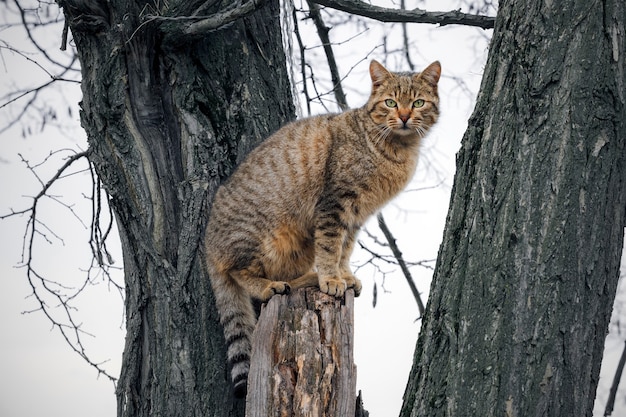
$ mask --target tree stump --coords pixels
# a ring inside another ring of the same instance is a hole
[[[356,393],[356,369],[353,358],[354,310],[354,290],[347,291],[344,300],[320,292],[318,288],[305,288],[294,291],[291,295],[276,295],[263,307],[253,336],[251,362],[246,403],[246,417],[334,417],[355,415]]]

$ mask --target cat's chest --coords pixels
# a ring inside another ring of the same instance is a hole
[[[361,174],[351,179],[355,196],[354,203],[355,210],[359,215],[361,221],[372,215],[404,189],[414,174],[416,166],[416,158],[410,158],[401,163],[388,160],[383,160],[374,158],[366,166]]]

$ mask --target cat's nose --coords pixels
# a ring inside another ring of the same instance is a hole
[[[409,118],[409,115],[403,115],[405,114],[399,116],[399,117],[404,124],[406,124]]]

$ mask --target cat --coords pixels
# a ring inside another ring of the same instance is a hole
[[[438,83],[441,71],[440,62],[434,62],[420,73],[392,73],[376,61],[371,61],[369,69],[372,85],[370,98],[363,107],[338,114],[329,114],[302,119],[286,125],[268,138],[247,157],[216,193],[210,213],[205,240],[206,262],[228,348],[227,352],[235,395],[242,398],[246,394],[252,331],[257,320],[251,300],[266,301],[275,294],[287,294],[292,289],[317,285],[322,292],[341,298],[349,287],[358,295],[362,284],[351,272],[349,262],[357,231],[366,220],[405,187],[415,172],[420,141],[438,118]]]

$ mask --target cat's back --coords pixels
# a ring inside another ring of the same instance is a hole
[[[284,126],[268,138],[248,155],[231,176],[218,190],[211,209],[207,238],[214,244],[224,243],[224,239],[232,240],[236,229],[246,228],[248,233],[247,238],[251,239],[274,226],[277,222],[292,218],[304,226],[313,216],[314,207],[324,186],[324,175],[328,158],[331,153],[333,132],[337,117],[343,115],[327,114],[298,120]]]
[[[298,120],[284,126],[268,138],[248,155],[228,181],[222,186],[220,191],[225,190],[244,192],[258,197],[274,193],[274,197],[281,197],[292,191],[298,191],[298,194],[307,193],[315,193],[322,185],[324,169],[331,145],[330,136],[335,115],[321,115]]]

